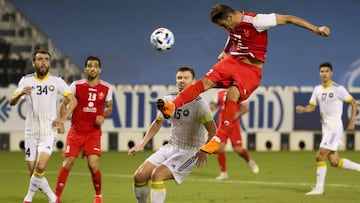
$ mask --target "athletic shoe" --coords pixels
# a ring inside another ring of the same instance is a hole
[[[216,153],[219,149],[220,144],[220,140],[218,137],[218,141],[214,138],[212,139],[207,143],[200,148],[200,150],[209,154],[211,154]]]
[[[225,172],[221,172],[220,175],[215,178],[217,180],[227,180],[228,178],[228,174]]]
[[[257,164],[251,159],[248,161],[248,166],[250,167],[254,174],[255,172],[255,174],[259,173],[259,168]]]
[[[32,203],[29,201],[23,201],[23,203]]]
[[[102,195],[95,195],[94,202],[95,203],[102,203]]]
[[[163,99],[158,99],[156,103],[157,109],[160,110],[163,115],[165,119],[170,119],[174,111],[174,105],[172,103],[164,101]]]
[[[324,195],[324,189],[322,188],[317,187],[313,188],[313,190],[305,194],[306,195]]]

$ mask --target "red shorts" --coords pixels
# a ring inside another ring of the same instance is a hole
[[[80,133],[72,128],[70,128],[70,129],[67,136],[65,150],[63,153],[64,158],[65,157],[78,157],[79,152],[82,150],[82,157],[86,157],[90,155],[96,155],[100,156],[101,154],[101,134],[102,134],[101,130],[98,130],[94,132],[90,133]]]
[[[227,143],[228,138],[230,140],[233,147],[239,146],[241,147],[243,146],[241,133],[240,124],[238,123],[233,122],[227,129],[226,127],[226,133],[223,134],[222,141],[223,142]],[[238,122],[240,122],[239,120]]]
[[[209,79],[220,87],[224,87],[227,88],[231,86],[237,86],[240,92],[241,98],[240,96],[240,101],[246,100],[256,89],[260,84],[261,76],[262,76],[262,72],[261,68],[242,62],[238,60],[233,56],[229,55],[224,59],[215,64],[211,70],[204,76]]]

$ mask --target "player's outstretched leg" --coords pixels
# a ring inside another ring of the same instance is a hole
[[[157,109],[160,110],[163,115],[165,119],[167,119],[171,118],[171,117],[173,113],[175,108],[173,104],[162,99],[158,99],[156,103]]]

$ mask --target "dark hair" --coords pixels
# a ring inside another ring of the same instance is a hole
[[[228,14],[236,12],[235,11],[232,7],[222,4],[217,4],[213,6],[210,12],[210,17],[213,23],[215,23],[219,20],[225,19],[227,18]]]
[[[179,67],[177,71],[178,72],[182,72],[187,71],[191,72],[191,73],[194,79],[195,77],[195,73],[194,69],[190,68],[192,67],[185,66],[181,66],[183,67]]]
[[[48,56],[51,58],[51,54],[49,52],[49,51],[42,49],[38,49],[34,51],[32,57],[33,59],[31,60],[35,61],[36,57],[36,56],[38,53],[50,55]]]
[[[319,69],[319,70],[323,67],[327,67],[332,71],[333,71],[332,64],[329,62],[324,62],[320,64]]]
[[[101,61],[99,57],[95,56],[88,56],[85,61],[85,66],[84,66],[85,68],[87,66],[87,62],[90,60],[94,60],[98,61],[100,69],[101,67]]]

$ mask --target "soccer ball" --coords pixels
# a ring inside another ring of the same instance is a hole
[[[174,43],[174,36],[172,32],[169,29],[165,28],[156,28],[151,35],[150,40],[152,47],[158,51],[162,51],[162,52],[166,51],[170,49]]]

